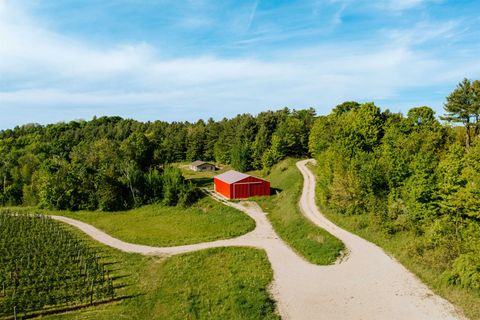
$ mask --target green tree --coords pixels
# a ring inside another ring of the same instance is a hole
[[[458,198],[458,206],[463,212],[463,214],[471,218],[480,219],[480,143],[479,138],[476,138],[470,151],[466,157],[466,164],[461,173],[466,185],[457,192]]]
[[[257,169],[261,168],[263,164],[262,160],[265,153],[269,148],[271,144],[272,136],[276,129],[277,125],[281,118],[283,119],[284,115],[283,111],[279,112],[267,111],[268,112],[263,112],[258,115],[256,120],[258,129],[255,139],[252,145],[253,153],[253,167]]]
[[[181,173],[180,169],[170,166],[165,166],[163,174],[163,200],[164,204],[172,206],[176,205],[178,203],[180,194],[182,191],[184,183],[184,178]]]
[[[332,113],[337,116],[340,116],[345,113],[356,109],[360,106],[360,103],[353,101],[348,101],[340,104],[333,108]]]
[[[150,142],[147,138],[144,133],[140,132],[134,132],[120,144],[120,150],[124,158],[134,161],[139,167],[143,169],[147,169],[150,165],[152,161],[153,147]]]
[[[262,158],[262,163],[264,168],[270,168],[276,163],[282,159],[285,155],[283,152],[282,141],[280,137],[276,135],[275,134],[272,138],[271,146],[264,154]]]
[[[382,134],[382,129],[383,121],[379,108],[372,103],[366,103],[343,114],[338,118],[333,137],[336,147],[343,152],[346,156],[351,157],[358,151],[363,151],[370,152],[379,144]]]
[[[174,122],[166,127],[163,139],[161,142],[161,145],[157,152],[160,159],[161,159],[161,163],[171,163],[181,161],[185,159],[186,151],[186,143],[187,127],[185,123],[178,122]]]
[[[451,94],[447,98],[444,108],[447,113],[442,119],[453,122],[464,123],[466,133],[465,142],[466,147],[469,148],[471,143],[471,118],[472,114],[478,113],[478,106],[475,101],[475,97],[471,82],[470,80],[465,78],[462,82],[460,82]]]
[[[456,143],[449,146],[449,149],[444,158],[440,161],[436,171],[438,182],[438,196],[439,200],[438,202],[440,213],[444,215],[457,216],[460,212],[460,208],[462,205],[458,196],[460,191],[466,184],[465,176],[461,176],[466,164],[464,148],[459,144]]]
[[[407,117],[410,123],[415,126],[421,126],[430,125],[433,123],[437,123],[437,120],[435,118],[435,113],[431,108],[425,106],[421,107],[411,108],[408,112]]]
[[[44,207],[61,210],[77,210],[79,205],[78,182],[69,164],[66,160],[59,158],[54,158],[42,166],[39,176],[39,204]]]
[[[205,129],[204,157],[204,160],[211,161],[215,160],[215,145],[217,141],[222,130],[221,126],[221,122],[217,122],[210,118],[208,119]]]
[[[188,128],[186,137],[187,141],[186,160],[191,161],[204,159],[204,146],[206,137],[205,132],[205,124],[202,119],[196,123]]]
[[[158,169],[154,168],[146,172],[144,180],[145,180],[145,203],[160,203],[163,198],[163,177],[161,173]]]
[[[230,152],[230,163],[234,169],[241,171],[247,171],[252,168],[251,149],[249,143],[245,141],[237,140],[232,146]]]
[[[315,157],[319,155],[324,151],[332,144],[333,140],[333,136],[332,132],[335,127],[335,118],[326,116],[322,116],[317,118],[314,123],[310,132],[309,141],[309,152]]]
[[[473,102],[473,107],[472,105],[473,111],[473,115],[475,119],[475,136],[478,136],[480,132],[480,80],[475,80],[472,82]]]
[[[131,160],[125,160],[121,162],[120,167],[121,176],[119,177],[119,181],[126,185],[128,188],[132,197],[134,206],[137,207],[141,205],[142,203],[140,195],[143,189],[143,176],[142,172],[135,161]]]

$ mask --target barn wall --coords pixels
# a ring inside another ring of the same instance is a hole
[[[240,181],[230,184],[218,179],[215,176],[214,179],[215,191],[230,199],[236,199],[247,198],[253,196],[266,196],[270,195],[270,182],[251,176]]]
[[[218,179],[215,176],[214,179],[215,191],[223,195],[228,198],[231,198],[231,185]]]
[[[251,195],[262,196],[266,196],[270,195],[270,183],[265,181],[260,184],[252,184],[251,187]]]
[[[235,198],[248,198],[250,195],[250,184],[243,184],[235,183],[234,185],[233,183],[233,188],[232,197]]]
[[[232,193],[231,191],[232,198],[247,198],[253,196],[266,196],[270,195],[270,182],[251,176],[244,179],[233,184]]]

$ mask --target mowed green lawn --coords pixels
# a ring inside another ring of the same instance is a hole
[[[112,263],[109,267],[115,276],[116,296],[121,299],[115,302],[89,307],[61,314],[46,316],[45,319],[103,319],[107,320],[130,319],[278,319],[275,304],[268,292],[268,287],[272,280],[272,271],[264,251],[251,248],[217,248],[173,256],[168,258],[125,253],[100,245],[78,230],[67,226],[88,242],[100,248],[105,260]]]
[[[205,197],[189,208],[171,207],[160,205],[150,205],[128,211],[116,212],[96,212],[81,211],[77,212],[57,211],[48,213],[71,217],[88,223],[107,233],[112,236],[127,242],[153,246],[173,246],[203,242],[235,237],[246,233],[254,229],[255,221],[240,211],[224,205],[208,197]]]
[[[296,159],[286,159],[273,167],[269,175],[265,177],[271,181],[271,187],[277,189],[277,194],[269,197],[258,197],[255,199],[260,205],[264,211],[268,213],[268,217],[279,236],[294,249],[297,253],[305,258],[309,262],[320,265],[326,265],[334,263],[341,253],[344,248],[344,244],[339,240],[324,230],[318,227],[304,217],[300,210],[299,201],[303,186],[303,178],[296,166]],[[262,172],[253,172],[254,175],[260,176]]]

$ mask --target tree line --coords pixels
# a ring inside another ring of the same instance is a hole
[[[406,115],[381,110],[372,103],[361,104],[354,102],[347,102],[335,107],[329,115],[320,117],[315,122],[311,131],[309,145],[310,151],[318,161],[318,179],[317,192],[319,201],[324,208],[343,215],[365,215],[369,226],[379,230],[387,237],[403,237],[411,240],[404,244],[406,252],[417,262],[433,268],[442,274],[442,282],[476,290],[480,289],[480,146],[478,115],[480,108],[480,92],[477,81],[463,80],[445,101],[446,119],[462,123],[464,128],[438,121],[433,110],[427,107],[411,108]]]
[[[285,108],[280,110],[263,112],[255,116],[243,114],[230,119],[172,123],[161,121],[143,122],[117,117],[102,117],[87,121],[76,121],[46,125],[30,124],[0,131],[0,204],[40,206],[48,208],[76,210],[102,210],[109,211],[126,209],[150,203],[163,203],[169,205],[189,205],[198,195],[198,190],[188,181],[184,179],[179,169],[170,165],[175,162],[200,160],[213,161],[230,165],[241,171],[270,167],[286,156],[306,156],[308,152],[308,137],[315,118],[315,111],[311,109],[295,111]]]

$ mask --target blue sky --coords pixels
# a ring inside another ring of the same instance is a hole
[[[198,119],[230,117],[243,112],[257,113],[266,109],[315,107],[319,114],[326,114],[337,104],[347,100],[374,101],[379,107],[405,112],[412,106],[429,105],[441,114],[445,97],[463,77],[480,79],[480,1],[402,0],[324,0],[283,1],[249,0],[234,1],[180,0],[0,0],[0,129],[33,122],[42,124],[77,119],[89,119],[95,115],[118,115],[139,120],[194,121]]]

